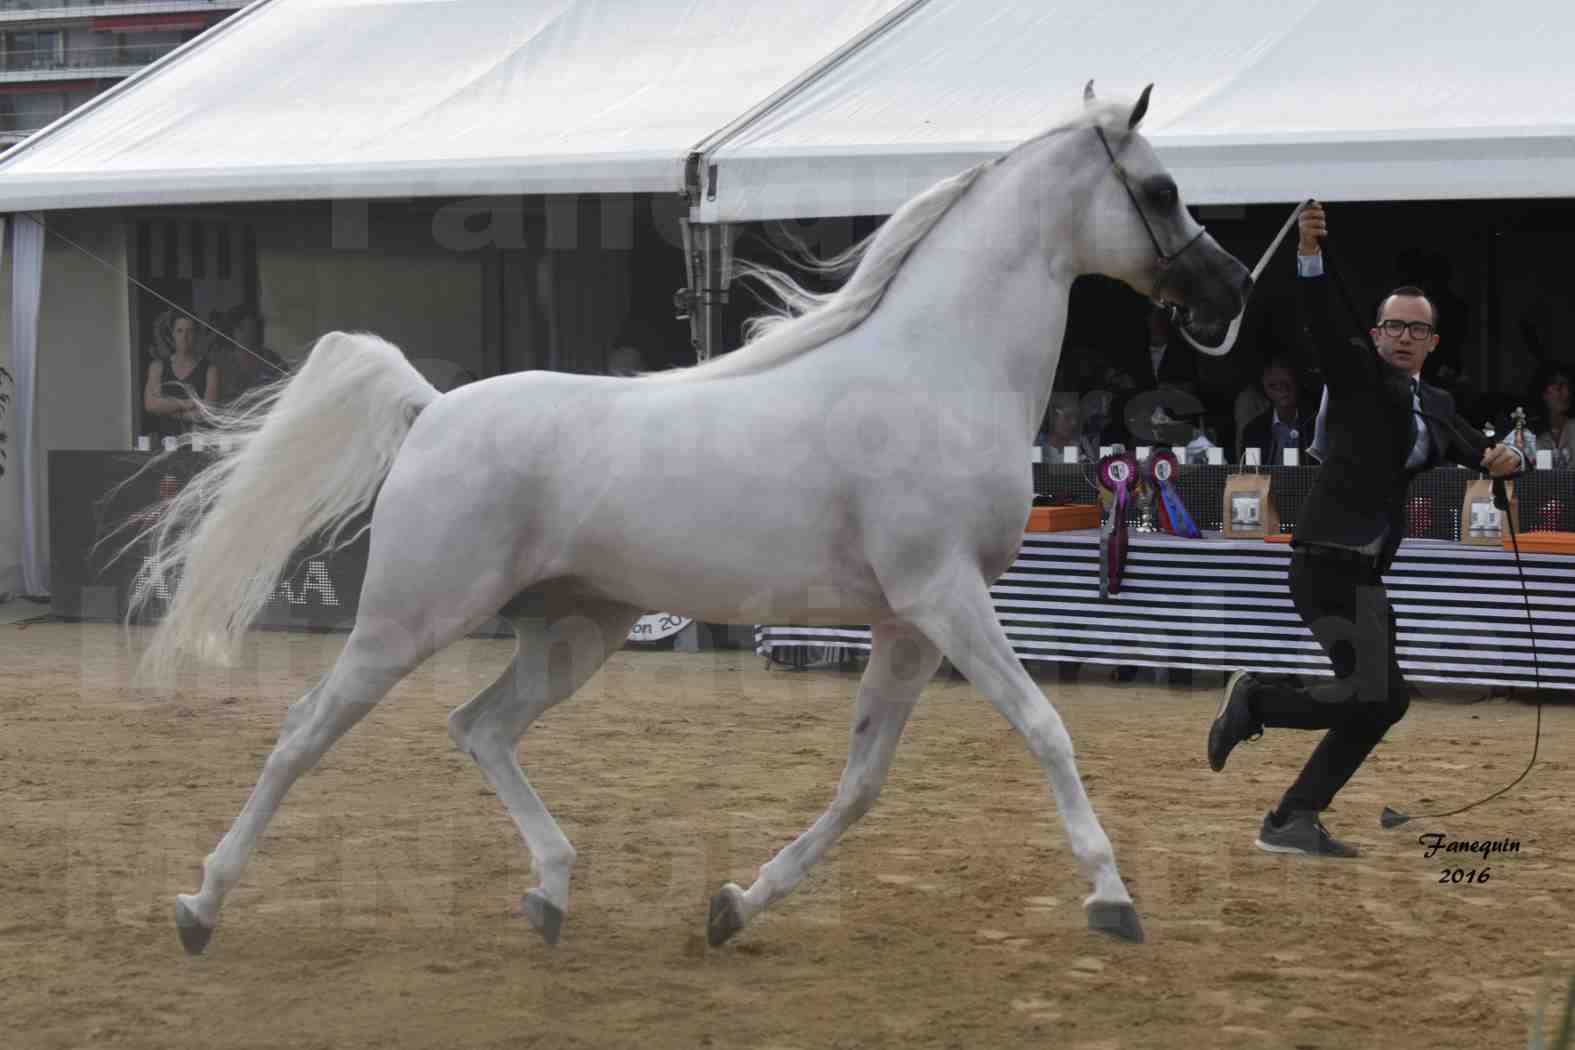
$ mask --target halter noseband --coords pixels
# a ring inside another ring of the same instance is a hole
[[[1097,125],[1093,128],[1110,160],[1112,167],[1139,217],[1159,259],[1159,278],[1154,287],[1153,298],[1160,299],[1159,291],[1165,286],[1170,266],[1196,244],[1207,231],[1203,227],[1175,253],[1165,253],[1142,207],[1132,189],[1127,173],[1115,156],[1101,127]]]

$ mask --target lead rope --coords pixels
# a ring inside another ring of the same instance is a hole
[[[1245,304],[1242,312],[1231,321],[1221,346],[1209,348],[1192,338],[1184,325],[1174,325],[1184,340],[1201,352],[1214,356],[1222,355],[1232,349],[1238,336],[1241,322],[1246,313]],[[1306,206],[1306,201],[1296,205],[1250,274],[1255,284],[1259,278]]]

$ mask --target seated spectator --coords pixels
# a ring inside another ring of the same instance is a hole
[[[1131,378],[1136,390],[1142,391],[1166,388],[1183,390],[1195,393],[1197,389],[1197,352],[1174,332],[1169,310],[1149,302],[1146,307],[1144,334],[1128,334],[1115,348],[1116,365]]]
[[[215,311],[211,316],[211,324],[214,329],[227,334],[227,339],[215,336],[210,339],[209,356],[221,372],[220,401],[231,401],[255,387],[276,381],[289,374],[289,368],[278,354],[265,345],[263,319],[255,307],[243,304],[224,311]]]
[[[1127,370],[1108,365],[1098,374],[1095,388],[1085,399],[1085,426],[1096,435],[1090,443],[1096,446],[1119,446],[1128,450],[1143,446],[1187,444],[1196,433],[1203,406],[1190,391],[1177,387],[1141,388]]]
[[[1128,405],[1127,422],[1139,446],[1188,446],[1206,450],[1214,446],[1212,435],[1204,425],[1203,405],[1185,391],[1163,390],[1142,393]]]
[[[1090,462],[1097,457],[1097,447],[1092,449],[1085,435],[1079,395],[1074,392],[1058,392],[1053,395],[1036,443],[1043,449],[1043,461],[1047,463],[1064,463],[1064,448],[1073,447],[1078,449],[1079,462]]]
[[[143,409],[143,432],[158,438],[182,436],[202,419],[202,408],[198,401],[213,403],[219,398],[221,369],[198,351],[197,325],[190,314],[177,308],[163,312],[155,323],[155,346],[152,350],[144,384]]]
[[[1539,413],[1532,417],[1531,425],[1536,436],[1536,449],[1552,451],[1553,467],[1563,469],[1571,466],[1571,451],[1575,446],[1575,422],[1570,419],[1569,411],[1570,391],[1570,369],[1561,363],[1549,361],[1539,367],[1531,382],[1528,410]]]
[[[1126,447],[1134,443],[1124,421],[1125,406],[1137,390],[1131,375],[1118,367],[1106,364],[1096,370],[1093,379],[1093,388],[1086,400],[1085,425],[1095,445],[1119,445]]]
[[[1283,462],[1283,451],[1291,447],[1304,454],[1313,437],[1317,402],[1312,399],[1302,400],[1297,374],[1293,366],[1283,358],[1271,358],[1263,368],[1260,385],[1271,407],[1252,420],[1242,430],[1242,444],[1237,456],[1244,457],[1246,448],[1260,448],[1263,464],[1277,464]]]

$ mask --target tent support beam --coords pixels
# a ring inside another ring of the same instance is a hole
[[[726,311],[729,302],[734,243],[737,231],[733,224],[703,224],[680,218],[686,274],[686,286],[674,297],[679,319],[690,320],[691,340],[697,362],[705,361],[730,349],[725,343]]]

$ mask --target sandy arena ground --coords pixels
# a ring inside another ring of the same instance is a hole
[[[1548,706],[1538,771],[1505,799],[1444,822],[1381,832],[1375,819],[1384,802],[1452,808],[1507,782],[1525,764],[1535,710],[1519,703],[1419,701],[1339,800],[1326,822],[1366,851],[1353,862],[1271,858],[1251,846],[1259,819],[1315,741],[1310,733],[1278,732],[1237,752],[1223,776],[1206,769],[1202,742],[1217,699],[1217,675],[1180,690],[1088,672],[1077,685],[1043,677],[1078,746],[1080,767],[1142,913],[1150,941],[1129,947],[1085,931],[1080,879],[1042,777],[1021,742],[965,681],[939,676],[926,691],[880,803],[793,895],[719,951],[703,945],[707,899],[725,878],[744,879],[822,811],[843,765],[855,675],[767,671],[752,653],[620,653],[575,700],[552,711],[524,741],[525,768],[580,852],[572,908],[560,946],[549,949],[518,914],[518,896],[532,884],[524,845],[477,769],[446,740],[444,716],[505,664],[512,643],[473,640],[450,649],[410,678],[293,790],[227,905],[206,957],[187,958],[172,927],[172,895],[199,885],[199,865],[245,800],[284,713],[342,646],[343,636],[259,634],[246,669],[185,675],[174,694],[130,687],[124,637],[115,627],[42,623],[0,630],[0,1046],[8,1048],[574,1048],[1133,1047],[1438,1048],[1523,1046],[1539,986],[1575,970],[1574,705]],[[1480,858],[1424,859],[1417,834],[1430,829],[1458,838],[1520,840],[1520,853],[1493,858],[1487,884],[1439,884],[1446,867],[1483,868]]]

